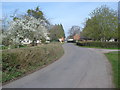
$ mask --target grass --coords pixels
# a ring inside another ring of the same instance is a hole
[[[107,53],[105,54],[110,62],[112,66],[113,74],[113,79],[114,77],[113,81],[115,84],[116,88],[120,88],[120,69],[119,64],[120,66],[120,62],[118,58],[118,57],[120,54],[120,52],[109,52],[111,53]]]
[[[2,55],[2,63],[3,61],[2,66],[3,66],[2,69],[2,81],[3,83],[8,82],[11,80],[13,80],[26,74],[27,73],[34,71],[37,69],[38,69],[44,66],[49,64],[58,59],[64,54],[64,51],[62,47],[62,44],[58,43],[50,43],[52,44],[47,44],[39,46],[32,47],[20,48],[7,50],[3,50]]]

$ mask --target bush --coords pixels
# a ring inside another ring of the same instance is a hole
[[[8,46],[1,46],[0,49],[8,49]]]
[[[59,58],[63,55],[63,49],[61,45],[56,43],[51,43],[53,44],[47,44],[39,46],[22,48],[13,49],[7,50],[3,50],[2,54],[3,68],[2,66],[3,70],[2,68],[3,73],[2,73],[3,75],[2,82],[5,82],[15,78],[24,74],[27,72],[28,72],[42,66],[50,63],[55,60]]]
[[[76,45],[83,46],[95,47],[108,48],[118,48],[119,44],[118,42],[79,42],[75,44],[78,44]]]
[[[42,38],[41,41],[43,43],[45,43],[46,39],[44,38]]]
[[[13,45],[13,41],[9,38],[11,37],[6,37],[2,39],[2,44],[6,46]]]
[[[27,47],[27,45],[19,45],[19,48]]]

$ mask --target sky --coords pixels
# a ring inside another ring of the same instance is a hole
[[[13,14],[15,10],[17,10],[17,14],[25,14],[28,9],[35,9],[38,5],[43,12],[46,18],[53,24],[62,24],[65,31],[66,36],[68,36],[68,30],[74,25],[80,26],[82,29],[84,26],[83,22],[84,23],[86,19],[87,18],[88,18],[90,13],[96,8],[101,6],[102,5],[106,5],[112,9],[117,10],[118,8],[118,3],[116,2],[6,2],[2,3],[2,11],[3,17],[6,16],[8,17]],[[0,4],[1,6],[1,2]]]

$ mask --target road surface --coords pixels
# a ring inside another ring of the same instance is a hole
[[[22,78],[8,84],[3,86],[3,88],[110,88],[114,87],[112,83],[111,67],[108,61],[105,56],[101,53],[100,53],[95,50],[91,50],[89,49],[76,46],[75,45],[70,43],[67,43],[63,45],[64,51],[65,49],[65,54],[58,60],[44,68],[26,76]]]

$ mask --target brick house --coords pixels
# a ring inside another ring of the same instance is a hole
[[[77,41],[80,40],[80,35],[79,34],[75,34],[73,37],[73,39]]]

